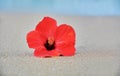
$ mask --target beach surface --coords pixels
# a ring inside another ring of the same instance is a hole
[[[79,16],[53,15],[49,14],[46,15],[42,14],[24,14],[14,13],[16,14],[8,13],[0,13],[0,76],[120,76],[120,17],[114,16],[107,17]],[[41,21],[44,16],[49,16],[57,20],[59,26],[61,24],[65,24],[65,23],[70,25],[75,29],[76,33],[76,52],[75,56],[67,57],[63,57],[43,58],[38,58],[33,56],[33,49],[28,48],[26,41],[26,35],[29,31],[33,30],[38,22]]]

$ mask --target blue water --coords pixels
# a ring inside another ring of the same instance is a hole
[[[0,11],[3,12],[25,12],[42,13],[49,13],[60,14],[77,15],[82,15],[99,16],[103,16],[110,15],[108,16],[114,15],[118,15],[116,16],[120,15],[120,0],[0,0]]]

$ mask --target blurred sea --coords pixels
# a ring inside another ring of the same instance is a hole
[[[109,16],[113,15],[116,16],[120,15],[120,0],[0,0],[0,12],[23,12],[40,13],[48,13],[59,14],[76,15],[95,16],[107,16],[105,15]]]

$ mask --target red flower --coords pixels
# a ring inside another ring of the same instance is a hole
[[[71,56],[75,54],[75,46],[74,48],[75,42],[75,33],[72,27],[68,25],[64,24],[63,24],[59,26],[57,26],[56,20],[53,19],[49,17],[44,17],[44,19],[36,26],[35,30],[32,31],[27,34],[27,39],[28,45],[30,48],[34,48],[35,49],[34,54],[34,56],[41,57],[47,57],[62,56]]]

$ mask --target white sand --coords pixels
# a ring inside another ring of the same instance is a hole
[[[27,32],[35,28],[35,25],[46,15],[30,14],[6,14],[1,13],[0,16],[0,76],[119,76],[120,74],[120,23],[120,17],[86,17],[70,16],[50,15],[48,15],[54,18],[58,21],[58,24],[66,23],[72,25],[74,28],[77,34],[76,43],[77,52],[75,56],[71,57],[66,57],[46,58],[37,58],[32,55],[33,51],[33,49],[29,49],[26,43],[25,37]]]

